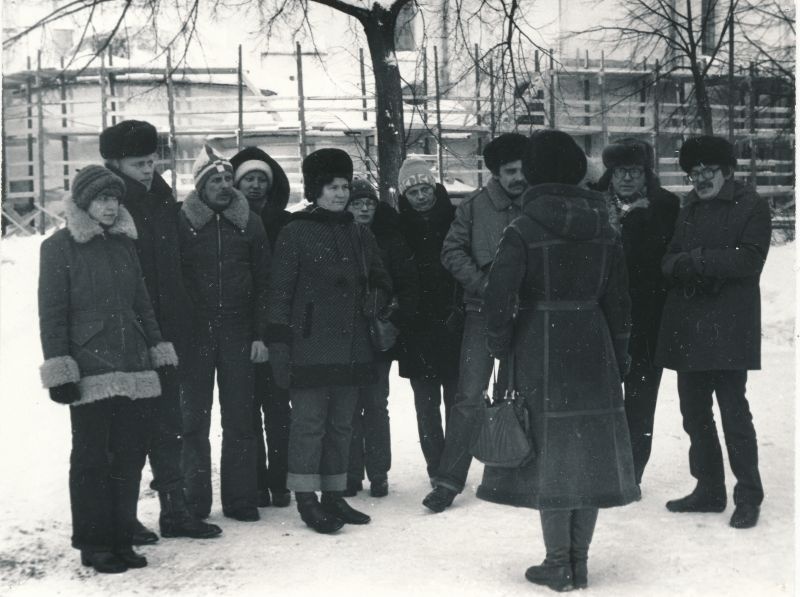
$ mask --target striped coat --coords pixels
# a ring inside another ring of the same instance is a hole
[[[627,504],[638,497],[622,394],[620,376],[627,363],[627,345],[631,322],[626,270],[621,240],[610,227],[603,195],[569,185],[551,184],[534,186],[524,195],[525,212],[505,231],[490,273],[485,299],[489,351],[496,356],[514,353],[517,385],[530,411],[537,457],[530,465],[517,469],[486,468],[477,496],[490,501],[542,509],[607,507]]]

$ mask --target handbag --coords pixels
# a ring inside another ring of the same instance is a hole
[[[366,285],[367,300],[371,299],[373,303],[370,311],[371,315],[367,316],[370,339],[373,347],[376,351],[385,352],[391,349],[397,341],[399,333],[398,328],[388,319],[397,306],[397,302],[393,299],[389,306],[381,313],[378,308],[378,294],[377,289],[371,289],[369,282],[369,274],[366,262],[366,258],[362,245],[360,252],[362,267]]]
[[[470,454],[485,465],[502,468],[518,468],[530,462],[536,456],[530,431],[530,415],[524,399],[515,389],[514,380],[514,355],[508,357],[509,383],[502,398],[496,395],[493,401],[485,392],[479,424],[476,428],[470,446]]]

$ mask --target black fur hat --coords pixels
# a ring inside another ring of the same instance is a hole
[[[555,129],[542,129],[534,132],[527,141],[527,145],[522,162],[524,176],[530,185],[549,183],[578,184],[584,177],[587,169],[587,160],[583,151],[569,134]]]
[[[302,162],[302,169],[305,198],[312,203],[316,202],[322,191],[322,187],[334,178],[340,177],[351,181],[353,176],[353,163],[347,152],[336,148],[323,148],[309,154]]]
[[[505,164],[522,159],[524,154],[527,142],[527,138],[523,135],[518,133],[504,133],[491,141],[484,149],[483,155],[486,166],[492,174],[497,175],[500,167]]]
[[[735,167],[737,162],[733,145],[727,140],[721,137],[713,136],[698,136],[687,139],[683,144],[680,150],[679,161],[680,167],[688,174],[693,168],[701,163],[705,165],[714,165]]]
[[[653,170],[654,160],[654,152],[652,146],[646,141],[631,137],[619,138],[604,148],[602,154],[602,158],[604,166],[609,169],[624,165],[638,165],[643,167],[647,170]]]
[[[156,151],[158,143],[157,131],[153,125],[145,121],[125,120],[103,130],[99,140],[101,156],[105,159],[117,159],[150,155]]]

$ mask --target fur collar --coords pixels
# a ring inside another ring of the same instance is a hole
[[[106,230],[84,210],[78,208],[71,196],[65,199],[65,215],[67,222],[66,226],[74,240],[79,243],[86,243],[96,236],[100,236],[105,232],[127,236],[135,241],[138,237],[134,221],[127,209],[120,203],[119,212],[116,220],[112,226]]]
[[[191,225],[195,230],[199,230],[209,223],[214,217],[216,212],[203,203],[196,191],[192,191],[187,197],[183,203],[181,209]],[[229,205],[220,213],[224,217],[235,226],[242,230],[246,229],[249,220],[250,208],[245,196],[241,192],[234,188],[235,197]]]

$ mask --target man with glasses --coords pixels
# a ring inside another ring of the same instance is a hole
[[[688,139],[681,148],[679,162],[693,186],[679,215],[674,236],[662,264],[663,273],[674,282],[666,300],[659,337],[656,360],[660,365],[677,371],[679,396],[684,428],[690,439],[689,461],[691,475],[697,479],[696,488],[685,497],[667,502],[667,509],[673,512],[723,512],[727,503],[723,461],[712,409],[712,396],[716,394],[731,469],[737,481],[734,490],[735,509],[729,523],[734,528],[750,528],[757,524],[763,492],[759,471],[756,435],[745,393],[748,370],[760,370],[760,276],[770,244],[771,224],[769,205],[752,188],[734,180],[735,159],[733,146],[721,137],[701,136]]]
[[[630,434],[636,483],[641,484],[643,473],[651,452],[655,410],[662,371],[654,362],[657,339],[667,288],[661,272],[661,262],[673,233],[679,207],[678,197],[662,188],[653,170],[654,162],[654,150],[647,142],[633,138],[622,138],[613,142],[603,150],[602,157],[606,172],[597,184],[597,190],[607,192],[610,219],[621,235],[626,259],[632,308],[632,327],[629,347],[630,367],[624,379],[625,407]]]

